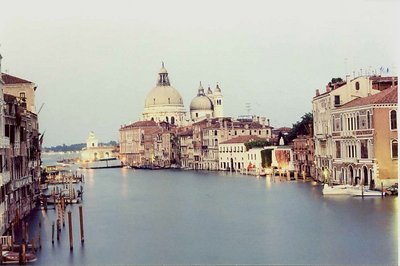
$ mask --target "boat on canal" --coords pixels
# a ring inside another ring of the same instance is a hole
[[[371,190],[362,186],[352,186],[349,190],[349,194],[355,197],[372,196],[378,197],[387,194],[384,192],[382,193],[381,191]]]
[[[382,196],[382,191],[379,191],[371,190],[363,186],[359,186],[359,185],[355,186],[349,185],[335,185],[331,186],[327,184],[324,184],[324,189],[323,187],[322,194],[325,195],[347,195],[356,197],[371,196]],[[383,195],[385,195],[384,191]]]
[[[2,264],[20,264],[20,254],[19,252],[11,251],[2,251]],[[35,262],[37,259],[37,255],[32,252],[28,252],[25,254],[26,262],[27,263]]]
[[[324,189],[323,187],[322,194],[325,195],[350,195],[351,185],[334,185],[330,186],[329,184],[324,184]]]

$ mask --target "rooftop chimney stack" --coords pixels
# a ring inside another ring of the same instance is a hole
[[[316,89],[316,96],[319,96],[320,94],[319,89]]]

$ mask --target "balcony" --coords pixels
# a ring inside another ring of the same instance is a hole
[[[7,184],[10,180],[10,171],[5,171],[1,173],[0,174],[0,186],[4,184]]]
[[[21,178],[19,179],[13,180],[12,179],[11,188],[13,191],[18,189],[24,186],[32,183],[32,176],[29,175]]]
[[[5,149],[10,147],[10,139],[7,137],[0,137],[0,148]]]
[[[345,163],[350,163],[354,164],[358,163],[358,159],[356,158],[342,158],[342,162]]]

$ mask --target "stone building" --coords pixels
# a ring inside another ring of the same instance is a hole
[[[138,167],[151,167],[156,166],[168,168],[175,164],[178,159],[179,150],[175,136],[176,128],[172,125],[165,122],[158,123],[152,120],[148,121],[140,121],[121,127],[119,131],[120,153],[120,158],[123,164]]]
[[[392,87],[370,96],[362,98],[358,98],[339,107],[332,111],[332,139],[334,151],[333,156],[332,180],[338,183],[355,184],[361,184],[380,187],[382,181],[384,186],[388,186],[398,182],[398,142],[397,119],[398,93],[394,78]]]
[[[305,175],[309,177],[314,177],[315,173],[314,152],[314,143],[313,139],[312,135],[300,135],[296,137],[293,141],[293,152],[295,172],[296,170],[301,177],[304,170]]]
[[[265,124],[266,118],[254,117],[251,119],[234,119],[225,117],[223,118],[216,118],[206,119],[193,123],[194,163],[195,169],[214,170],[220,170],[219,155],[219,143],[241,136],[256,136],[267,140],[271,140],[271,133],[272,127]]]
[[[332,139],[332,110],[333,110],[357,98],[361,98],[376,94],[388,88],[392,85],[392,77],[368,76],[361,76],[351,80],[348,75],[346,81],[341,81],[333,83],[330,82],[326,87],[326,92],[321,94],[317,89],[316,94],[312,101],[313,109],[313,123],[315,150],[316,174],[315,178],[321,181],[332,178],[331,170],[333,169],[333,156],[335,149]],[[397,76],[395,79],[397,85]],[[355,120],[355,117],[350,118]]]
[[[176,133],[179,140],[180,154],[180,166],[185,169],[194,169],[194,157],[193,136],[193,129],[189,128],[186,128],[181,131]]]
[[[82,149],[80,153],[80,157],[82,162],[88,162],[100,160],[105,159],[114,158],[118,155],[116,154],[115,153],[116,147],[110,146],[99,146],[98,141],[93,131],[92,130],[89,134],[86,147]]]
[[[32,82],[6,74],[2,74],[1,79],[2,91],[1,95],[2,99],[2,115],[0,120],[1,124],[2,132],[0,148],[1,191],[0,220],[2,233],[13,223],[24,217],[30,213],[36,205],[37,199],[40,193],[40,157],[41,151],[40,147],[41,143],[40,139],[38,119],[34,102],[34,94],[36,87]],[[9,94],[3,94],[3,90]]]

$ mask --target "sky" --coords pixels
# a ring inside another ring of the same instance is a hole
[[[3,57],[1,71],[34,82],[38,87],[36,94],[37,110],[42,106],[39,116],[40,132],[45,132],[44,146],[85,142],[90,131],[94,131],[100,142],[117,140],[120,126],[140,119],[147,93],[156,85],[157,75],[163,61],[169,73],[171,83],[181,94],[188,113],[191,99],[196,96],[199,82],[214,89],[219,83],[224,97],[224,115],[233,117],[249,114],[268,117],[273,127],[290,126],[312,109],[311,102],[316,89],[325,90],[325,85],[334,77],[356,76],[377,71],[382,67],[389,68],[387,75],[397,75],[399,58],[400,1],[393,0],[277,1],[212,1],[208,0],[196,1],[126,1],[122,0],[106,1],[42,1],[0,1],[0,52]],[[250,104],[250,112],[246,107],[246,103]]]

